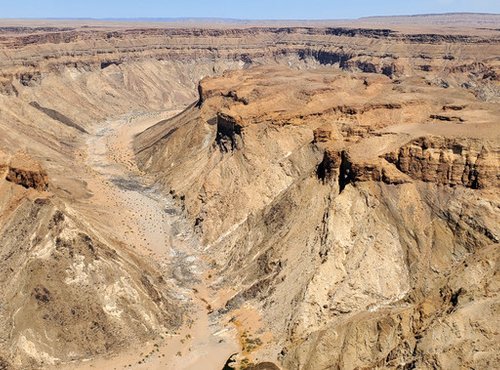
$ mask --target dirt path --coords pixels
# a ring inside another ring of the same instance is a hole
[[[161,340],[145,344],[138,348],[133,348],[116,356],[100,358],[65,368],[78,369],[166,369],[221,370],[228,358],[239,350],[234,328],[212,321],[209,315],[210,306],[217,306],[217,295],[206,286],[207,267],[199,254],[203,249],[171,198],[161,193],[151,180],[135,166],[131,141],[135,135],[159,121],[179,112],[173,110],[157,113],[131,114],[116,120],[106,122],[87,140],[87,151],[81,157],[88,189],[93,193],[86,207],[94,209],[95,219],[88,222],[99,222],[104,235],[113,235],[140,254],[152,260],[166,271],[171,271],[179,292],[175,293],[180,299],[190,303],[189,319],[177,333]]]

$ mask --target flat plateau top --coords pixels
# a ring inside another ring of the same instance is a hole
[[[264,27],[336,27],[359,28],[390,28],[391,30],[408,33],[471,34],[480,35],[493,34],[500,35],[500,14],[457,13],[405,16],[382,16],[368,17],[350,20],[248,20],[204,18],[113,19],[0,19],[0,28],[22,27],[35,28],[41,28],[102,29],[148,28],[241,28]],[[0,34],[10,30],[0,29]]]

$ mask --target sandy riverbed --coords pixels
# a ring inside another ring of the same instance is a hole
[[[229,357],[240,350],[235,328],[229,323],[218,320],[211,315],[211,307],[219,306],[220,298],[208,287],[207,268],[199,252],[203,250],[173,200],[163,193],[135,166],[132,142],[134,136],[155,123],[176,114],[178,110],[141,114],[131,114],[112,121],[105,122],[87,141],[87,148],[81,154],[84,179],[93,195],[84,206],[95,209],[93,222],[100,222],[100,227],[139,254],[151,260],[163,270],[172,272],[173,284],[177,290],[176,295],[189,306],[184,325],[175,333],[163,333],[157,341],[130,348],[125,352],[74,364],[67,364],[58,368],[73,369],[192,369],[217,370],[222,368]]]

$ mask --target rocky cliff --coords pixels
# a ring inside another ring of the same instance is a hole
[[[17,153],[6,167],[7,169],[6,180],[26,188],[32,188],[38,190],[47,190],[49,185],[48,177],[46,171],[42,169],[39,163],[35,162],[34,160],[24,153]]]
[[[400,148],[397,153],[390,153],[385,157],[389,162],[394,163],[399,170],[413,178],[423,181],[452,186],[460,185],[476,189],[483,189],[493,187],[499,188],[498,168],[500,155],[492,148],[488,148],[488,145],[481,141],[435,138],[429,137],[416,140]]]
[[[148,366],[142,353],[147,345],[157,344],[194,322],[190,294],[200,293],[198,283],[206,283],[206,297],[197,298],[211,330],[237,332],[238,362],[245,366],[261,362],[290,369],[399,367],[418,368],[492,367],[498,361],[494,344],[499,340],[494,322],[497,306],[498,181],[499,39],[496,31],[479,27],[432,29],[351,25],[265,25],[210,27],[171,27],[134,24],[83,24],[30,26],[17,24],[0,28],[0,238],[0,368],[75,367],[109,354],[119,355],[137,345],[133,366]],[[174,352],[158,367],[188,360]],[[186,356],[191,345],[187,335],[182,338]]]
[[[491,367],[498,358],[491,344],[496,340],[495,327],[491,322],[498,302],[497,289],[492,286],[496,270],[498,234],[498,177],[499,161],[496,105],[482,101],[460,88],[439,87],[411,77],[392,80],[385,76],[348,73],[324,69],[297,72],[286,68],[265,67],[227,73],[222,77],[202,80],[199,103],[173,119],[158,124],[136,137],[136,154],[145,171],[153,173],[166,189],[180,198],[194,226],[205,239],[207,255],[221,278],[215,284],[232,292],[219,312],[229,314],[242,308],[260,311],[264,326],[255,336],[273,335],[267,346],[246,354],[252,361],[274,360],[291,369],[346,368],[445,368],[458,366]],[[437,121],[431,116],[447,110],[459,111],[463,121]]]

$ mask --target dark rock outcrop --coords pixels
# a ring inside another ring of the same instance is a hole
[[[239,149],[243,146],[242,133],[242,126],[238,124],[237,119],[224,113],[220,112],[217,115],[217,127],[216,142],[222,153],[232,151]]]
[[[34,161],[26,154],[17,154],[12,160],[7,170],[6,180],[26,188],[32,188],[41,191],[47,190],[49,185],[48,178],[46,171],[41,167],[39,163]]]

